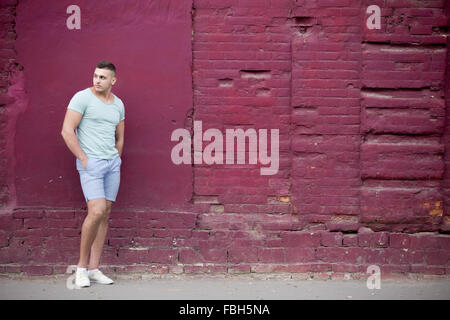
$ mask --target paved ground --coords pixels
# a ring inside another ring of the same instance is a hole
[[[68,275],[62,276],[22,278],[14,277],[0,277],[0,299],[98,299],[129,299],[170,300],[231,300],[267,300],[271,299],[278,300],[320,300],[324,299],[339,300],[372,300],[385,299],[392,300],[427,299],[450,300],[450,279],[442,279],[420,280],[404,279],[400,280],[388,279],[381,281],[381,289],[367,289],[366,280],[316,280],[275,277],[263,279],[257,279],[246,276],[219,277],[211,276],[192,277],[188,276],[155,277],[150,275],[117,275],[112,277],[116,282],[112,285],[106,285],[92,284],[90,288],[74,289],[68,289],[67,284]]]

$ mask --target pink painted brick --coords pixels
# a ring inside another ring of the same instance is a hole
[[[387,260],[390,264],[397,265],[409,264],[410,259],[410,255],[409,252],[403,249],[397,248],[389,248],[385,249],[387,256]]]
[[[364,253],[365,251],[366,257],[365,262],[369,264],[387,264],[388,262],[388,255],[386,251],[387,250],[382,249],[366,248],[364,248]]]
[[[232,247],[228,249],[228,262],[234,263],[249,262],[256,262],[258,261],[258,257],[257,248],[247,247]]]
[[[48,222],[44,219],[28,218],[25,218],[24,221],[24,228],[28,229],[35,228],[42,228],[46,226],[46,222]]]
[[[19,238],[22,237],[32,237],[39,238],[44,237],[45,233],[46,232],[42,229],[38,228],[33,228],[35,229],[20,229],[16,231],[15,230],[14,236]]]
[[[22,266],[17,264],[7,264],[2,267],[4,272],[9,273],[18,273],[22,272]]]
[[[117,247],[121,247],[128,246],[132,244],[132,237],[112,237],[107,239],[110,246]]]
[[[68,211],[55,211],[47,210],[45,211],[45,215],[47,218],[58,219],[72,219],[74,218],[76,213],[72,210]]]
[[[41,237],[37,236],[29,236],[27,237],[14,237],[9,240],[10,247],[13,248],[27,248],[37,246],[42,246],[43,239]]]
[[[109,228],[108,232],[111,237],[127,237],[134,236],[136,231],[135,230],[135,229],[128,228],[130,229],[118,228]]]
[[[437,275],[442,275],[446,274],[446,267],[440,266],[436,266],[432,265],[434,266],[427,266],[426,265],[424,274]]]
[[[81,231],[77,228],[64,228],[63,230],[57,229],[59,233],[62,237],[77,237],[77,238],[81,235]],[[52,229],[48,229],[49,232]]]
[[[311,262],[315,261],[315,249],[313,248],[285,248],[285,260],[287,263],[306,262]]]
[[[335,272],[342,272],[351,273],[355,273],[359,271],[359,266],[352,264],[343,264],[337,263],[332,265],[332,271]]]
[[[227,273],[227,266],[225,265],[185,265],[184,268],[184,272],[188,274],[193,273],[211,273],[215,274],[220,273]]]
[[[164,265],[156,265],[152,264],[152,265],[147,266],[147,272],[149,272],[155,274],[167,274],[169,270],[169,267]]]
[[[204,260],[202,256],[198,251],[191,248],[181,248],[179,252],[179,262],[185,264],[191,264],[199,262],[204,262]]]
[[[227,272],[231,274],[246,273],[250,273],[251,269],[251,265],[249,264],[240,264],[234,266],[228,267]]]
[[[358,246],[358,236],[356,235],[344,234],[343,237],[343,246],[348,247],[354,247]]]
[[[410,237],[408,234],[396,233],[391,233],[390,236],[390,247],[393,248],[409,248],[410,246]]]
[[[343,262],[347,263],[360,264],[364,262],[366,258],[366,253],[364,249],[362,248],[355,247],[353,248],[345,248],[345,251],[343,257]]]
[[[284,249],[282,248],[259,248],[258,251],[258,260],[259,262],[272,263],[280,263],[284,262]]]
[[[155,220],[162,220],[166,218],[168,213],[155,211],[145,212],[140,212],[140,211],[135,213],[138,220],[138,221]],[[114,212],[110,213],[113,214],[113,213]],[[117,215],[120,216],[120,215],[121,214]]]
[[[109,222],[109,226],[115,228],[136,228],[136,221],[131,219],[125,219],[115,218],[111,218]]]
[[[423,250],[411,250],[411,248],[408,252],[408,258],[410,263],[413,264],[420,264],[425,263],[425,251]]]
[[[116,272],[121,273],[127,274],[130,273],[144,273],[148,272],[149,266],[147,265],[125,265],[123,266],[117,266],[116,268]]]
[[[438,237],[437,235],[437,240],[440,249],[449,250],[450,252],[450,235],[439,235]]]
[[[260,273],[274,273],[278,272],[299,273],[305,273],[312,270],[313,269],[312,264],[255,264],[251,265],[251,272]]]
[[[323,272],[332,271],[332,264],[330,263],[323,263],[320,262],[316,263],[310,263],[308,267],[309,271],[314,272]]]
[[[321,235],[321,244],[322,246],[331,247],[338,247],[342,246],[343,242],[343,234],[340,232],[322,232]]]
[[[389,233],[387,232],[375,232],[372,237],[371,242],[371,247],[382,247],[384,248],[388,247],[389,243]]]
[[[138,215],[137,212],[129,211],[118,211],[112,210],[112,212],[110,214],[110,218],[113,219],[132,219],[130,220],[136,219],[137,215]],[[142,218],[142,215],[139,216]]]
[[[414,273],[425,273],[426,271],[426,265],[420,264],[414,264],[410,265],[411,272]]]
[[[205,230],[192,230],[192,238],[196,238],[203,239],[205,240],[209,238],[209,231]]]
[[[77,228],[78,226],[78,221],[75,219],[54,219],[48,218],[50,219],[44,219],[47,221],[49,229],[50,228],[59,228],[57,229],[66,228]]]
[[[6,231],[14,231],[21,228],[23,226],[23,222],[22,219],[12,219],[14,218],[10,215],[0,215],[0,229]]]
[[[8,245],[9,237],[8,233],[2,230],[0,230],[0,247],[6,246]]]
[[[166,230],[168,231],[168,236],[178,238],[189,238],[191,237],[192,229],[182,229],[174,228],[170,228]],[[158,232],[157,233],[155,229],[155,236],[157,236]]]
[[[180,274],[184,272],[184,266],[180,264],[176,264],[178,265],[169,265],[168,268],[168,272],[172,274]]]
[[[44,217],[44,211],[42,210],[33,210],[27,211],[17,210],[12,213],[12,217],[16,219],[17,218],[40,218]]]
[[[153,237],[154,235],[157,236],[154,233],[154,229],[147,229],[143,228],[140,226],[139,225],[136,231],[136,235],[140,237]],[[168,234],[167,230],[162,230],[167,234],[162,237],[166,237]]]
[[[343,260],[344,248],[327,248],[321,247],[316,249],[316,258],[325,262],[332,262],[341,261]]]
[[[316,248],[316,258],[325,262],[336,263],[340,262],[349,263],[360,264],[364,262],[365,256],[366,254],[364,250],[360,248],[333,248],[330,247],[326,248]]]
[[[415,250],[420,249],[418,250],[422,250],[430,248],[438,249],[440,246],[438,239],[438,237],[434,234],[419,234],[415,235],[411,235],[410,238],[410,249]]]
[[[136,246],[140,246],[153,248],[158,247],[163,247],[168,248],[172,247],[173,243],[173,239],[169,237],[165,238],[159,238],[153,237],[149,238],[143,237],[135,237],[134,236],[133,241]]]
[[[116,250],[115,248],[107,247],[105,247],[102,253],[101,262],[103,264],[112,264],[116,265],[121,263],[121,260],[117,257]],[[74,258],[78,259],[80,253],[76,252],[75,253],[73,256]],[[62,254],[66,255],[68,254],[64,252]],[[73,261],[78,261],[74,259]]]
[[[410,265],[405,265],[401,264],[399,265],[393,264],[389,264],[387,265],[380,265],[379,268],[380,266],[381,279],[386,278],[392,279],[397,278],[404,278],[405,274],[410,272],[411,270]],[[403,273],[403,277],[401,276]]]
[[[148,262],[145,258],[148,249],[140,249],[138,250],[130,248],[120,248],[118,251],[118,258],[122,261],[126,261],[128,265],[129,264],[138,263]]]
[[[266,247],[281,247],[282,245],[282,239],[266,239],[265,241]]]
[[[53,269],[51,266],[45,265],[28,265],[23,267],[23,270],[25,274],[34,276],[49,275],[53,274]]]
[[[227,250],[224,248],[219,248],[200,248],[199,250],[205,261],[208,262],[223,263],[227,262]]]
[[[167,212],[167,218],[166,222],[168,228],[194,228],[196,223],[197,215],[196,213],[173,213],[169,212],[168,214]]]
[[[148,259],[145,259],[149,262],[162,263],[174,264],[178,259],[178,253],[177,249],[168,249],[156,248],[152,248],[148,250]]]
[[[0,248],[0,263],[24,263],[22,262],[28,263],[29,259],[28,252],[28,248],[24,247],[14,247],[8,246],[10,247],[6,247]]]
[[[298,232],[292,231],[294,232],[282,232],[281,237],[283,241],[283,246],[290,247],[316,247],[320,246],[320,233],[316,232],[303,232],[305,231]]]
[[[370,246],[372,242],[373,234],[371,233],[366,233],[364,234],[358,234],[358,246],[363,247],[370,247]]]
[[[29,257],[33,260],[33,263],[39,262],[44,263],[56,263],[60,262],[64,259],[61,255],[59,250],[55,249],[43,249],[40,247],[36,247],[31,250]]]
[[[426,251],[425,256],[425,260],[428,265],[447,265],[449,264],[450,252],[446,250],[441,250],[431,249]]]

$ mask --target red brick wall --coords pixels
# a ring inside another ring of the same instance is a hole
[[[450,98],[448,38],[449,6],[443,0],[421,1],[406,0],[382,1],[232,0],[216,1],[201,0],[192,2],[192,72],[193,110],[187,117],[187,127],[192,129],[193,121],[202,121],[203,129],[252,128],[280,129],[280,166],[277,175],[260,176],[260,165],[192,165],[192,209],[182,211],[123,208],[113,210],[102,263],[118,271],[147,271],[163,273],[228,272],[331,272],[337,275],[346,272],[365,274],[368,265],[379,264],[382,273],[411,273],[450,274],[449,203],[449,114],[446,110]],[[9,199],[14,190],[6,170],[14,152],[9,138],[2,138],[0,175],[2,179],[0,193],[3,210],[0,216],[0,271],[38,274],[63,272],[68,264],[75,264],[78,258],[79,232],[86,213],[84,209],[15,207]],[[14,135],[8,116],[8,88],[12,77],[20,75],[22,66],[15,64],[14,40],[15,0],[1,6],[0,22],[6,26],[1,30],[0,129],[3,137]],[[373,3],[381,7],[381,30],[366,29],[366,8]]]
[[[444,209],[443,220],[441,226],[441,231],[450,232],[450,164],[450,152],[446,151],[444,159],[445,163],[445,167],[444,176],[442,183],[442,187],[444,198]],[[445,91],[446,113],[444,134],[442,137],[442,142],[446,147],[450,146],[450,113],[448,109],[450,105],[450,50],[448,50],[450,46],[450,37],[447,36],[447,61],[446,66],[445,87],[444,85]],[[447,0],[445,7],[445,11],[447,19],[447,27],[441,29],[446,31],[448,36],[450,21],[450,4]]]

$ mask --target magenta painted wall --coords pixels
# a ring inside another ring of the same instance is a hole
[[[75,158],[65,145],[59,134],[68,102],[74,93],[92,85],[92,74],[98,61],[105,59],[112,61],[118,69],[118,82],[112,91],[124,101],[126,112],[126,139],[123,156],[123,178],[118,205],[124,207],[149,207],[157,209],[183,208],[192,195],[192,169],[188,166],[175,166],[170,160],[170,134],[176,127],[183,127],[187,113],[192,107],[191,52],[191,30],[190,1],[166,1],[154,2],[150,5],[138,0],[134,5],[121,1],[76,1],[81,10],[81,30],[69,30],[66,26],[66,8],[74,1],[21,1],[17,7],[16,31],[19,36],[16,42],[17,60],[24,68],[24,78],[27,101],[17,121],[15,144],[15,179],[17,206],[81,206],[83,202],[78,174],[75,169]]]
[[[3,0],[0,9],[0,111],[0,272],[24,272],[30,274],[60,273],[77,260],[81,224],[86,214],[74,158],[59,135],[66,106],[74,93],[91,85],[93,68],[100,59],[112,60],[118,68],[118,82],[113,91],[125,102],[126,120],[121,189],[112,213],[101,266],[117,272],[191,273],[314,272],[326,278],[351,273],[364,276],[369,265],[380,265],[382,274],[450,274],[450,176],[449,47],[448,32],[450,4],[443,0],[323,0],[59,1]],[[260,165],[174,165],[171,160],[171,133],[178,128],[192,129],[194,120],[224,133],[227,128],[279,129],[279,171],[276,175],[261,176]],[[67,6],[74,3],[81,7],[81,30],[66,29]],[[370,4],[381,7],[381,29],[368,30],[366,9]]]

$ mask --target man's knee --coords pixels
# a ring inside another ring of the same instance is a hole
[[[89,200],[88,205],[88,215],[89,215],[95,219],[104,219],[109,215],[108,208],[107,204],[104,198],[100,198],[102,199],[97,199]]]

